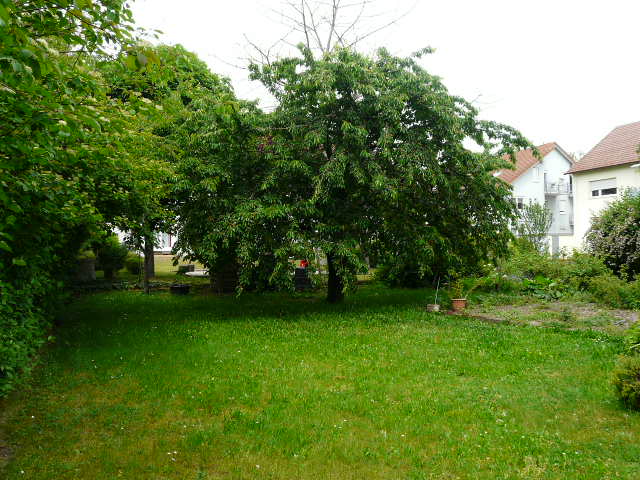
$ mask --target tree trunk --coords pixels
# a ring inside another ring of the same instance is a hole
[[[155,276],[154,244],[152,237],[145,237],[144,250],[144,292],[149,294],[149,279]]]
[[[344,294],[343,290],[344,286],[342,279],[337,273],[335,263],[336,260],[332,254],[327,254],[328,276],[328,282],[327,299],[329,303],[338,303],[344,301]]]

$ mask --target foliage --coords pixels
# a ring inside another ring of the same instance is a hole
[[[237,273],[243,288],[271,288],[275,285],[292,289],[293,264],[289,261],[290,251],[283,249],[278,241],[283,234],[282,226],[289,218],[278,203],[278,199],[289,187],[282,184],[282,191],[268,195],[261,189],[268,171],[268,159],[264,159],[264,150],[270,148],[270,137],[259,128],[263,120],[263,114],[251,103],[239,101],[225,81],[219,81],[217,92],[192,92],[192,99],[186,113],[174,132],[181,154],[177,166],[177,180],[173,194],[178,219],[176,251],[181,257],[202,263],[212,274],[214,279],[225,272]],[[313,255],[290,255],[302,259]]]
[[[516,224],[516,229],[518,236],[530,242],[536,250],[542,254],[546,253],[548,250],[547,236],[553,220],[551,211],[544,205],[536,203],[525,204],[519,213],[519,217]]]
[[[501,157],[529,144],[519,133],[509,127],[477,119],[477,110],[463,99],[450,95],[440,80],[418,65],[416,58],[398,58],[381,49],[374,58],[346,49],[337,49],[317,59],[307,48],[300,46],[300,56],[261,65],[251,65],[252,78],[261,81],[275,97],[279,105],[268,117],[268,138],[259,151],[267,171],[259,184],[261,191],[237,205],[232,225],[241,224],[254,233],[233,248],[241,250],[266,238],[277,246],[277,272],[296,251],[322,250],[328,259],[328,300],[338,302],[355,282],[355,274],[365,266],[364,253],[392,255],[413,252],[412,264],[431,275],[444,274],[450,266],[461,267],[503,253],[511,236],[508,227],[515,214],[508,186],[491,175],[497,169],[511,165]],[[480,146],[479,153],[464,147],[468,139]],[[253,264],[243,260],[242,269],[251,269]]]
[[[432,283],[430,276],[427,276],[426,270],[410,261],[403,261],[403,259],[388,259],[382,264],[378,266],[375,272],[375,278],[390,287],[418,288],[426,286]]]
[[[622,194],[620,198],[611,203],[607,208],[592,218],[590,231],[586,234],[586,241],[591,252],[602,257],[606,265],[619,275],[627,275],[632,279],[640,273],[640,193],[627,191]]]
[[[627,352],[632,355],[640,355],[640,321],[636,321],[636,322],[628,331],[626,337],[626,342]]]
[[[632,356],[622,356],[613,374],[613,384],[619,399],[627,406],[640,411],[640,356],[636,355]]]
[[[563,264],[563,260],[552,256],[545,252],[541,252],[535,248],[530,242],[523,242],[521,238],[518,241],[513,243],[509,251],[509,255],[498,263],[498,270],[504,274],[521,278],[534,278],[539,275],[555,279],[562,277]]]
[[[545,300],[557,300],[561,298],[566,291],[566,287],[562,284],[546,277],[539,275],[532,279],[524,278],[523,281],[523,293]]]
[[[571,285],[574,289],[583,290],[588,289],[590,280],[592,278],[610,273],[609,269],[604,263],[601,258],[591,254],[574,250],[571,256],[565,259],[557,261],[562,264],[561,271],[560,280]]]
[[[129,166],[124,155],[117,155],[126,135],[118,108],[105,96],[99,76],[94,73],[95,55],[104,55],[117,43],[127,43],[132,29],[130,11],[121,0],[68,1],[50,2],[45,0],[23,1],[0,0],[0,182],[0,395],[10,389],[20,374],[29,368],[28,360],[45,341],[49,315],[59,301],[64,283],[76,261],[75,256],[91,233],[97,231],[119,212],[127,185]]]
[[[640,280],[629,282],[619,278],[611,273],[607,273],[591,278],[589,282],[588,290],[597,301],[615,308],[629,308],[636,309],[640,308]]]
[[[121,53],[119,62],[102,62],[99,67],[108,87],[108,96],[121,104],[123,109],[135,109],[136,114],[130,119],[130,127],[136,134],[129,137],[128,150],[135,158],[135,168],[132,179],[134,185],[129,192],[126,211],[115,221],[121,229],[128,232],[130,245],[137,250],[146,249],[146,254],[152,254],[155,231],[170,231],[174,228],[173,192],[175,176],[175,158],[181,154],[174,134],[178,124],[183,121],[194,95],[204,92],[212,94],[226,86],[225,82],[210,72],[205,63],[179,45],[173,46],[161,45],[144,49],[146,55],[153,59],[140,68],[131,68],[131,54],[125,51]]]
[[[131,252],[129,252],[125,260],[125,267],[130,274],[134,275],[138,275],[141,273],[142,257],[138,254]]]
[[[125,266],[125,261],[128,255],[128,250],[126,246],[121,243],[116,235],[113,235],[106,238],[96,245],[96,270],[102,270],[106,279],[111,280],[117,272]]]

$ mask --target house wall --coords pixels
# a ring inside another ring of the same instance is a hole
[[[527,199],[527,203],[535,203],[544,204],[545,200],[544,192],[543,173],[543,165],[537,165],[532,167],[515,180],[512,184],[514,198],[523,197]],[[539,178],[536,174],[536,167],[540,166],[540,173]]]
[[[547,194],[545,197],[545,203],[547,207],[552,213],[553,221],[549,233],[552,235],[573,236],[573,197],[568,194],[563,194],[551,195]],[[570,184],[570,176],[565,173],[571,168],[571,162],[557,150],[552,150],[543,160],[544,177],[546,178],[546,182],[552,184]],[[571,239],[563,239],[563,243],[567,243]]]
[[[640,188],[640,168],[630,168],[631,165],[624,165],[615,167],[605,168],[584,172],[573,173],[575,208],[575,237],[579,247],[584,247],[584,237],[591,225],[591,217],[598,213],[613,201],[620,197],[620,193],[625,189],[630,188]],[[615,178],[618,194],[610,196],[592,197],[590,182],[610,178]]]
[[[513,182],[513,194],[514,198],[522,197],[526,198],[527,202],[538,203],[545,206],[551,211],[553,220],[549,233],[550,235],[548,239],[551,252],[553,243],[551,236],[560,236],[558,243],[560,249],[564,248],[570,249],[575,247],[575,237],[573,233],[574,213],[574,201],[572,196],[568,194],[545,195],[545,182],[556,184],[570,184],[570,176],[565,173],[571,168],[571,162],[557,150],[553,150],[544,157],[541,163],[532,167]]]

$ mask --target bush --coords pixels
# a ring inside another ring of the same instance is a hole
[[[640,356],[636,355],[634,356],[622,357],[615,370],[613,376],[613,384],[619,399],[627,406],[634,409],[640,409]]]
[[[130,252],[129,252],[125,260],[125,267],[128,272],[134,275],[139,275],[142,270],[142,263],[143,259],[140,255]]]
[[[595,277],[602,275],[610,274],[611,270],[605,265],[602,259],[592,254],[574,251],[571,257],[564,261],[558,260],[564,263],[562,270],[562,279],[578,290],[587,290],[590,280]]]
[[[543,276],[539,275],[532,279],[523,279],[523,292],[538,298],[546,300],[557,300],[563,297],[565,293],[568,293],[568,289],[566,285]]]
[[[632,278],[640,274],[640,194],[628,191],[622,195],[620,199],[613,202],[603,211],[592,219],[591,229],[586,237],[590,250],[604,259],[605,264],[611,268],[617,275],[625,274]]]
[[[589,280],[588,286],[588,290],[594,298],[597,301],[615,308],[640,308],[640,281],[628,282],[623,280],[611,273],[599,275]]]
[[[97,246],[96,257],[97,261],[96,268],[98,270],[103,270],[105,279],[112,280],[117,272],[124,267],[128,252],[127,248],[119,242],[118,236],[114,235],[109,237],[108,237]]]
[[[418,265],[398,262],[394,263],[388,262],[378,267],[375,273],[375,279],[390,287],[419,288],[429,285],[431,279],[427,277],[425,271],[421,271]]]
[[[625,345],[627,352],[631,355],[640,355],[640,322],[636,322],[629,330],[625,338]]]
[[[509,276],[533,279],[538,276],[556,279],[562,276],[564,267],[563,260],[545,253],[538,252],[529,242],[519,239],[512,246],[509,257],[499,263],[499,270],[503,273]]]

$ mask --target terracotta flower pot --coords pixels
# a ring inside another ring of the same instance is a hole
[[[452,305],[452,309],[457,312],[465,309],[467,304],[467,299],[463,298],[454,298],[456,299],[451,299]]]

